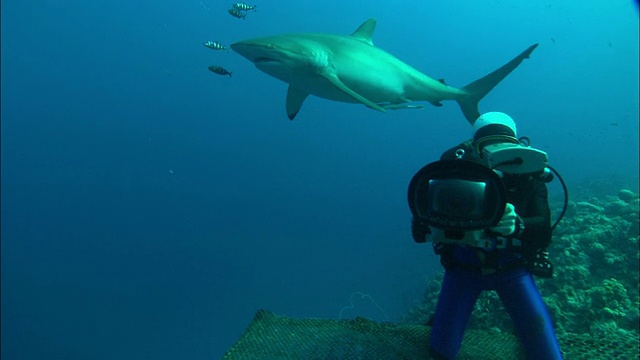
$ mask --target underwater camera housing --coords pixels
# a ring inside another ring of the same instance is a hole
[[[506,203],[506,189],[499,176],[492,170],[478,163],[461,159],[454,160],[442,160],[430,163],[416,173],[409,184],[408,195],[409,206],[414,218],[438,230],[432,233],[432,240],[475,244],[484,237],[485,229],[496,225],[502,217]]]
[[[482,157],[486,158],[489,168],[512,174],[527,174],[544,172],[547,166],[548,160],[547,154],[543,151],[531,147],[526,143],[520,143],[516,144],[510,143],[496,143],[498,144],[487,145],[482,148]]]

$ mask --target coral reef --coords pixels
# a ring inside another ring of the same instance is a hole
[[[553,278],[536,280],[555,324],[558,337],[566,334],[581,335],[590,338],[638,337],[638,328],[640,300],[638,288],[639,234],[639,198],[637,192],[627,189],[619,190],[616,195],[602,195],[595,197],[596,190],[589,191],[582,189],[581,196],[568,204],[567,214],[554,232],[553,242],[549,249],[550,259],[556,266]],[[495,292],[484,292],[478,301],[468,328],[495,331],[511,331],[514,327]],[[442,273],[427,281],[427,291],[421,304],[408,312],[403,320],[410,322],[427,323],[435,308],[442,278]],[[552,202],[553,213],[560,213],[562,202]]]

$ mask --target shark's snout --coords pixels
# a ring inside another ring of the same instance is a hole
[[[268,46],[247,41],[241,41],[231,44],[230,46],[233,50],[242,56],[255,63],[263,61],[271,61],[274,59],[268,55]]]
[[[274,63],[280,63],[281,59],[278,57],[278,53],[274,51],[274,47],[271,43],[259,42],[248,40],[232,43],[230,47],[236,52],[250,61],[257,65],[260,64],[264,65]]]
[[[250,46],[247,44],[243,42],[237,42],[230,45],[230,48],[241,55],[246,57],[245,54],[247,54],[249,51]]]

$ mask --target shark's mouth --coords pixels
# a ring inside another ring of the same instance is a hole
[[[267,57],[260,57],[256,58],[252,61],[256,64],[261,63],[278,62],[279,62],[278,60],[273,58]]]

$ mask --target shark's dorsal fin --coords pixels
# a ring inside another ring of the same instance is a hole
[[[377,21],[376,19],[371,18],[362,23],[351,35],[352,36],[361,40],[373,46],[372,37]]]

